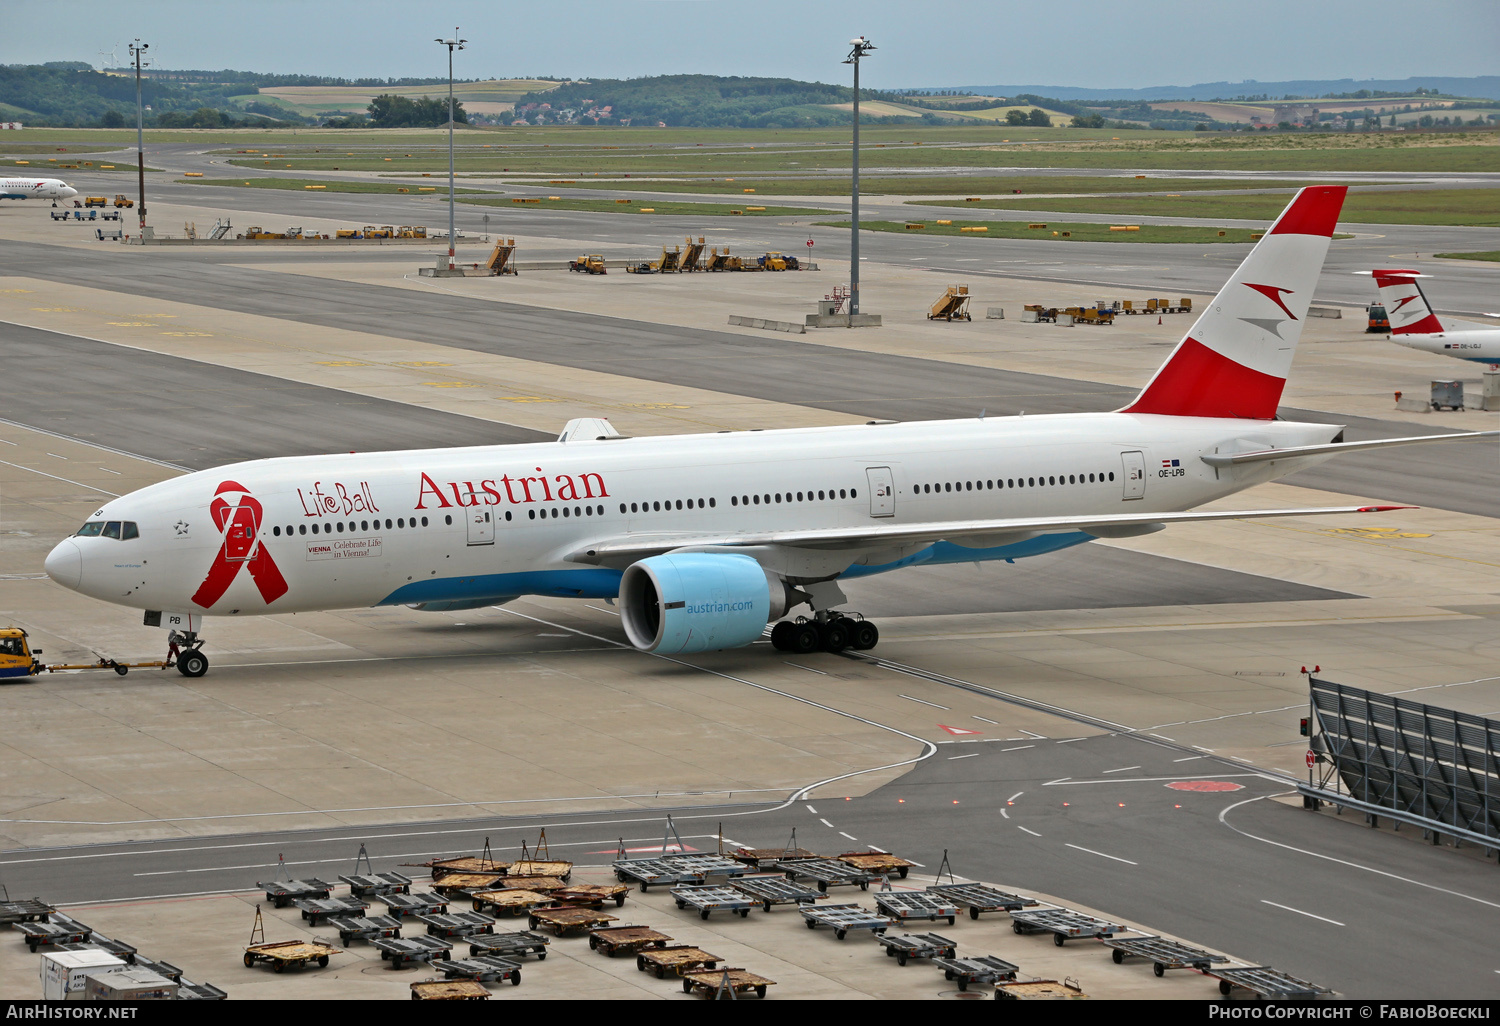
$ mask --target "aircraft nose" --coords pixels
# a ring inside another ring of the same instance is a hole
[[[78,195],[78,190],[70,186],[65,186],[61,191],[63,198],[71,198]]]
[[[71,590],[77,590],[81,584],[82,568],[82,554],[76,543],[69,539],[61,542],[49,553],[44,564],[45,573],[55,582]]]

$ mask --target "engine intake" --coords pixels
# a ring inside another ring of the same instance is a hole
[[[677,553],[650,557],[629,566],[622,576],[619,596],[623,626],[632,645],[641,650],[671,654],[717,650],[748,645],[761,638],[766,623],[783,615],[787,606],[786,585],[772,577],[750,556],[715,553]]]

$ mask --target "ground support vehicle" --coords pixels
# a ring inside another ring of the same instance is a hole
[[[635,954],[649,948],[663,948],[674,939],[670,936],[647,927],[631,925],[598,928],[589,932],[589,947],[609,957],[622,953]]]
[[[630,888],[624,885],[565,884],[550,893],[559,904],[602,908],[606,901],[613,901],[616,907],[622,907]]]
[[[879,891],[875,897],[876,908],[883,914],[902,924],[911,919],[922,919],[933,921],[946,918],[949,925],[954,925],[959,909],[956,904],[927,893],[918,893],[891,891]]]
[[[701,969],[715,970],[722,958],[690,944],[643,950],[637,954],[637,970],[653,972],[658,979],[665,978],[668,972],[681,976],[688,972]]]
[[[487,890],[506,886],[508,881],[505,875],[459,872],[446,874],[432,882],[432,891],[450,898],[461,896],[460,892],[468,891]]]
[[[117,194],[112,204],[117,208],[131,208],[135,205],[133,200],[130,199],[123,194]]]
[[[867,890],[870,882],[875,879],[874,875],[837,860],[819,858],[811,859],[778,860],[772,867],[786,874],[787,878],[794,881],[802,879],[812,880],[823,893],[832,885],[856,885],[862,890]]]
[[[1227,962],[1227,957],[1156,936],[1146,936],[1137,938],[1115,939],[1101,938],[1102,943],[1112,949],[1112,957],[1115,964],[1122,964],[1127,956],[1151,959],[1154,973],[1159,978],[1169,969],[1191,968],[1201,971],[1208,971],[1213,964]]]
[[[960,991],[966,991],[973,983],[989,984],[1004,980],[1013,980],[1020,967],[994,956],[982,956],[971,958],[934,958],[933,964],[944,971],[945,979],[956,982]]]
[[[996,983],[996,999],[1011,1000],[1038,1000],[1081,999],[1089,997],[1081,989],[1081,985],[1075,980],[1067,978],[1061,981],[1054,980],[1002,981]]]
[[[818,891],[780,876],[747,876],[731,882],[731,886],[759,902],[765,912],[769,912],[774,904],[809,904],[826,897],[826,893]]]
[[[510,868],[510,863],[496,861],[490,858],[466,856],[418,864],[423,867],[430,868],[433,880],[438,880],[449,874],[458,873],[478,873],[494,875],[506,875]]]
[[[889,876],[893,872],[903,879],[907,877],[910,868],[916,864],[885,852],[869,851],[867,852],[850,852],[837,856],[836,860],[868,873],[885,876]]]
[[[31,921],[16,923],[14,928],[23,934],[24,942],[34,954],[40,947],[52,947],[68,944],[84,944],[90,940],[92,933],[91,928],[54,913],[48,921]]]
[[[741,848],[731,853],[729,857],[746,863],[757,869],[761,862],[771,863],[780,860],[819,858],[823,857],[816,853],[800,848],[763,848],[759,849]]]
[[[283,908],[298,900],[325,899],[330,896],[333,885],[316,878],[311,878],[304,880],[295,880],[275,881],[268,883],[258,883],[257,887],[264,890],[267,901],[272,903],[276,908]]]
[[[1220,994],[1227,996],[1237,987],[1253,992],[1259,1000],[1313,1000],[1322,995],[1333,993],[1330,989],[1293,977],[1286,973],[1269,967],[1236,966],[1208,970],[1205,974],[1218,978]]]
[[[1085,937],[1103,938],[1130,929],[1123,925],[1113,923],[1064,908],[1021,910],[1012,912],[1013,929],[1016,934],[1051,932],[1056,946],[1063,946],[1067,939]]]
[[[1002,911],[1009,912],[1022,908],[1038,906],[1039,902],[1035,899],[1007,892],[981,884],[959,884],[952,883],[929,886],[927,890],[962,907],[967,907],[970,918],[977,921],[981,913]]]
[[[405,894],[397,893],[388,893],[378,897],[378,900],[386,905],[389,915],[398,918],[405,918],[420,915],[444,914],[448,911],[448,900],[432,893]]]
[[[937,934],[897,934],[883,933],[877,935],[876,939],[884,947],[886,955],[897,960],[898,965],[905,966],[910,959],[917,958],[935,959],[940,958],[955,958],[957,942]]]
[[[486,955],[520,958],[528,954],[535,954],[538,961],[546,960],[549,939],[537,933],[525,931],[474,935],[469,938],[469,952],[471,956]]]
[[[303,919],[313,926],[318,926],[320,920],[326,920],[334,916],[347,917],[361,917],[369,907],[369,903],[354,897],[344,898],[306,899],[292,902],[300,911]]]
[[[956,319],[971,322],[972,317],[968,310],[970,298],[967,286],[955,285],[948,288],[931,306],[927,315],[928,320],[943,319],[950,322]]]
[[[382,960],[391,961],[393,969],[399,970],[411,962],[430,962],[435,959],[448,959],[451,955],[451,944],[432,936],[419,936],[411,938],[373,938],[370,943],[380,951]]]
[[[566,882],[570,879],[574,863],[566,860],[534,859],[523,858],[510,865],[508,875],[521,876],[554,877]]]
[[[738,914],[747,919],[749,911],[757,902],[737,889],[723,886],[688,886],[673,888],[670,892],[676,903],[677,908],[682,909],[691,904],[699,913],[701,919],[707,920],[711,912],[725,910]]]
[[[341,953],[339,949],[325,943],[314,941],[291,940],[279,942],[255,944],[246,947],[243,959],[244,965],[248,968],[260,963],[270,963],[275,973],[281,973],[290,968],[297,968],[314,961],[320,968],[328,966],[331,954]]]
[[[493,933],[495,921],[492,917],[478,912],[463,911],[437,915],[420,915],[415,918],[426,924],[428,934],[448,939],[461,939],[473,934]]]
[[[569,262],[569,270],[582,273],[603,275],[607,273],[603,256],[599,254],[587,254]]]
[[[868,929],[878,935],[884,933],[894,923],[890,920],[852,903],[820,906],[814,905],[803,906],[800,910],[808,929],[815,929],[819,924],[832,928],[837,939],[843,940],[850,929]]]
[[[503,889],[491,891],[481,891],[471,894],[472,909],[476,912],[492,911],[496,915],[518,916],[529,913],[535,909],[558,904],[557,900],[553,895],[536,892],[528,889]]]
[[[411,879],[395,872],[366,875],[341,875],[338,880],[349,885],[352,895],[356,897],[370,897],[386,893],[410,893]]]
[[[664,858],[617,860],[612,866],[619,881],[635,880],[644,894],[651,885],[676,884],[703,884],[705,877],[704,873],[684,868]]]
[[[376,916],[370,917],[361,916],[357,917],[332,917],[326,924],[339,931],[341,943],[347,948],[354,940],[372,941],[376,939],[399,938],[401,934],[402,924],[400,920],[389,916]]]
[[[37,921],[47,921],[56,909],[37,898],[0,902],[0,925]]]
[[[410,986],[412,1000],[488,1000],[491,996],[489,990],[482,984],[471,979],[458,980],[433,980],[413,982]]]
[[[727,990],[732,992],[731,996],[754,991],[757,997],[765,998],[769,986],[775,985],[775,981],[738,968],[691,971],[683,974],[683,992],[690,994],[696,992],[711,1000],[719,998]]]
[[[530,929],[535,930],[544,924],[553,930],[556,936],[560,937],[571,931],[586,931],[604,924],[618,921],[615,917],[590,909],[568,906],[532,910],[529,917]]]
[[[448,979],[467,979],[479,982],[507,980],[514,986],[519,986],[521,979],[520,963],[513,960],[496,956],[478,956],[467,959],[455,960],[433,960],[430,966]]]

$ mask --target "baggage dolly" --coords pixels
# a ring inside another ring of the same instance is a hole
[[[589,948],[599,951],[608,957],[614,957],[617,953],[634,954],[649,948],[663,948],[674,939],[670,936],[648,927],[632,925],[604,927],[590,931]]]
[[[470,979],[458,980],[430,980],[413,982],[410,986],[412,1000],[488,1000],[491,996],[489,990],[482,984]]]
[[[927,887],[927,891],[938,895],[962,907],[967,907],[970,919],[977,920],[981,913],[1004,911],[1008,913],[1020,909],[1040,905],[1036,899],[1004,891],[981,884],[941,884]]]
[[[538,961],[546,960],[549,939],[537,933],[526,931],[511,932],[469,936],[469,952],[471,956],[487,955],[519,959],[528,954],[535,954]]]
[[[475,912],[493,911],[495,915],[518,916],[529,913],[536,908],[558,904],[557,899],[552,895],[525,889],[506,889],[491,891],[479,891],[470,895],[472,908]]]
[[[956,942],[938,934],[895,934],[883,933],[876,936],[877,941],[884,947],[886,956],[895,957],[899,966],[905,966],[910,959],[917,958],[935,959],[942,958],[952,959],[956,957]]]
[[[451,944],[432,936],[417,936],[409,939],[399,938],[381,938],[373,939],[369,942],[381,952],[381,960],[390,961],[393,969],[400,970],[409,962],[430,962],[435,959],[447,959],[451,957]]]
[[[680,910],[691,904],[698,911],[701,919],[707,920],[713,911],[726,910],[746,918],[756,902],[738,890],[723,886],[692,886],[673,888],[670,892]]]
[[[94,933],[87,942],[68,942],[53,944],[53,949],[59,951],[83,951],[87,950],[100,951],[116,956],[129,965],[141,965],[145,960],[137,957],[138,948],[124,942],[108,938]],[[155,969],[163,976],[168,974]]]
[[[437,860],[414,865],[431,869],[432,880],[439,880],[452,873],[480,873],[492,875],[506,875],[512,864],[486,857],[464,856],[449,859]]]
[[[874,875],[834,859],[821,859],[808,859],[778,860],[772,867],[784,873],[789,880],[809,879],[816,883],[820,892],[826,892],[830,885],[858,885],[861,890],[867,890],[870,882],[875,879]]]
[[[1330,989],[1293,977],[1288,974],[1270,967],[1235,966],[1208,970],[1205,974],[1219,979],[1220,994],[1228,996],[1236,986],[1253,992],[1258,999],[1283,1000],[1289,999],[1312,1000],[1322,995],[1334,993]]]
[[[695,970],[683,974],[683,992],[689,994],[696,992],[711,1000],[718,998],[725,987],[737,995],[753,990],[759,998],[765,998],[767,989],[774,981],[739,968],[712,970]]]
[[[41,947],[49,947],[65,944],[80,944],[88,942],[92,934],[92,929],[70,920],[62,921],[62,917],[54,915],[54,920],[46,922],[24,922],[15,924],[15,928],[21,932],[28,947],[34,953]]]
[[[622,907],[630,888],[624,885],[594,884],[564,884],[551,894],[560,904],[601,908],[606,901],[613,901],[616,907]]]
[[[633,880],[637,882],[643,894],[653,885],[669,885],[682,884],[701,885],[705,878],[705,874],[681,867],[662,858],[622,860],[614,862],[612,867],[618,880],[622,882]]]
[[[1115,933],[1127,931],[1129,927],[1113,923],[1064,908],[1021,910],[1012,912],[1013,929],[1016,934],[1052,933],[1055,946],[1063,946],[1069,938],[1089,937],[1102,938],[1111,936]]]
[[[876,894],[875,903],[880,912],[901,924],[911,919],[925,919],[931,921],[946,918],[950,926],[955,924],[959,909],[956,904],[927,893],[883,891]]]
[[[427,934],[448,939],[461,939],[473,934],[493,933],[495,919],[485,914],[469,911],[451,913],[434,915],[419,915],[415,918],[427,925]]]
[[[328,966],[331,954],[341,953],[339,949],[325,943],[314,941],[291,940],[281,942],[254,944],[245,948],[243,963],[248,968],[260,963],[271,963],[274,972],[281,973],[290,968],[297,968],[314,961],[320,968]]]
[[[799,847],[795,848],[739,848],[729,856],[758,869],[761,862],[770,863],[781,860],[816,858],[823,857],[814,852]]]
[[[837,861],[843,862],[853,867],[875,875],[886,876],[894,872],[902,879],[906,878],[911,867],[916,864],[884,852],[867,851],[846,853],[836,857]]]
[[[339,880],[349,885],[352,895],[356,897],[372,897],[387,893],[410,893],[411,879],[401,874],[393,873],[383,873],[368,875],[340,875]]]
[[[448,911],[448,900],[432,893],[405,894],[397,893],[388,893],[380,896],[376,899],[386,905],[389,915],[396,918],[403,918],[426,914],[442,914]]]
[[[361,917],[369,907],[369,903],[357,898],[331,898],[298,900],[292,903],[300,910],[302,918],[314,927],[320,925],[320,920],[326,920],[334,916],[349,917]]]
[[[519,986],[521,980],[520,963],[510,959],[494,956],[478,956],[467,959],[453,960],[438,959],[431,962],[431,967],[449,979],[467,979],[479,982],[507,980],[514,986]]]
[[[945,979],[956,982],[960,991],[966,991],[972,984],[987,984],[1014,980],[1019,967],[995,956],[981,956],[970,958],[935,958],[933,964],[944,970]]]
[[[769,912],[774,904],[808,904],[827,897],[826,893],[811,889],[780,876],[746,876],[731,882],[730,886],[753,898],[760,903],[764,911]]]
[[[356,940],[371,941],[375,939],[400,938],[402,926],[400,919],[387,916],[330,917],[326,923],[339,932],[341,942],[346,948]]]
[[[644,950],[637,953],[637,968],[641,971],[651,971],[659,979],[665,978],[668,971],[680,976],[698,969],[715,969],[722,958],[694,946],[680,945],[668,947]]]
[[[257,883],[257,888],[263,889],[267,900],[277,908],[283,908],[297,900],[314,899],[327,899],[330,895],[333,885],[317,878],[310,878],[305,880],[274,881],[269,883]]]
[[[487,890],[506,886],[507,878],[502,874],[460,873],[448,873],[430,885],[432,891],[449,898],[460,897],[465,891]]]
[[[593,929],[606,923],[617,921],[616,917],[589,909],[570,906],[561,906],[534,910],[530,913],[529,924],[533,931],[543,924],[547,924],[559,938],[569,931]]]
[[[856,904],[820,905],[801,906],[800,912],[809,930],[814,929],[820,924],[832,928],[837,939],[843,940],[850,929],[867,929],[881,935],[893,924],[890,920],[872,913]]]
[[[47,921],[50,915],[57,911],[37,898],[26,900],[20,900],[0,902],[0,925],[37,921]]]
[[[1214,963],[1222,963],[1230,960],[1226,957],[1156,936],[1145,936],[1140,938],[1117,939],[1100,938],[1102,943],[1113,950],[1112,957],[1115,964],[1123,964],[1126,957],[1137,957],[1150,959],[1153,963],[1154,974],[1161,978],[1166,970],[1188,968],[1204,971],[1209,970]]]
[[[739,877],[749,872],[749,867],[741,861],[717,855],[689,854],[666,855],[663,860],[683,870],[696,873],[706,878],[710,876]]]

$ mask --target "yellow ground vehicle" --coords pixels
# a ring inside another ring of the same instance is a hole
[[[591,274],[607,274],[603,256],[599,254],[584,255],[569,263],[569,270]]]
[[[103,208],[107,206],[109,202],[106,197],[100,196],[89,196],[85,198],[83,205],[86,208],[96,207]]]
[[[122,676],[126,675],[131,667],[163,668],[176,665],[170,654],[168,660],[139,663],[121,663],[115,660],[101,657],[95,663],[85,664],[47,665],[36,658],[42,654],[42,649],[30,649],[26,630],[19,628],[0,628],[0,680],[28,678],[42,674],[68,670],[109,669]]]
[[[117,194],[113,202],[116,208],[129,208],[134,206],[134,201],[130,199],[123,194]]]

